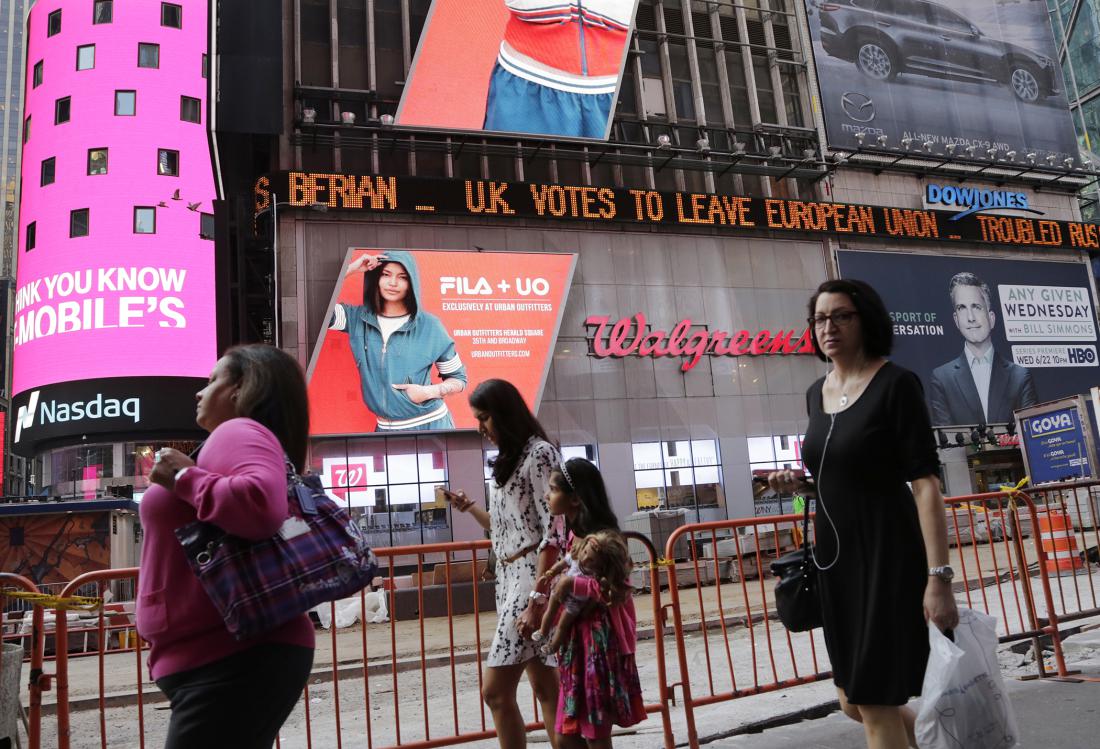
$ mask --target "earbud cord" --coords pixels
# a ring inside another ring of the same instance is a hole
[[[817,561],[815,550],[816,544],[810,547],[813,562],[819,571],[825,571],[832,568],[839,561],[840,547],[840,537],[834,522],[823,501],[823,471],[827,450],[833,431],[837,414],[835,412],[830,414],[830,425],[823,448],[818,473],[816,477],[817,497],[816,504],[822,508],[836,539],[836,554],[833,561],[824,567]]]

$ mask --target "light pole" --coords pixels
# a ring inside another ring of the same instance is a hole
[[[273,289],[274,297],[274,344],[277,348],[281,348],[281,304],[279,288],[279,263],[277,209],[280,205],[285,206],[300,207],[289,201],[279,202],[276,194],[272,192],[270,209],[272,214]],[[327,204],[315,202],[309,205],[309,209],[318,212],[327,212],[328,208]],[[258,216],[265,212],[266,208],[255,214]]]

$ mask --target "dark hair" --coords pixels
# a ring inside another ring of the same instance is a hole
[[[309,415],[307,391],[304,375],[299,363],[288,353],[267,344],[250,344],[232,347],[223,355],[228,373],[240,387],[236,403],[237,415],[250,418],[265,426],[277,437],[288,457],[299,471],[305,470],[309,428]]]
[[[560,469],[554,471],[562,476],[564,489],[579,499],[579,508],[575,519],[568,524],[568,529],[578,536],[585,536],[598,531],[610,529],[619,530],[618,520],[611,506],[605,484],[597,467],[587,459],[576,457],[565,462],[564,471]]]
[[[415,294],[412,287],[412,277],[404,263],[397,261],[384,261],[364,275],[363,296],[363,305],[372,311],[376,315],[380,314],[383,306],[379,286],[380,279],[385,267],[391,263],[399,265],[409,274],[410,284],[408,292],[404,300],[409,314],[415,317],[418,307]]]
[[[489,413],[497,438],[498,456],[489,462],[497,486],[503,486],[515,471],[527,442],[534,435],[547,442],[551,442],[545,430],[532,413],[517,388],[510,382],[500,379],[489,379],[480,383],[469,395],[470,407]]]
[[[809,317],[813,318],[816,313],[816,303],[820,295],[826,293],[844,294],[848,296],[855,308],[861,322],[863,351],[869,357],[885,357],[891,353],[893,341],[893,326],[892,321],[880,296],[870,285],[862,281],[851,279],[837,279],[823,282],[811,297],[808,304]],[[809,329],[815,353],[823,362],[828,360],[822,352],[816,336],[816,328],[811,322]]]

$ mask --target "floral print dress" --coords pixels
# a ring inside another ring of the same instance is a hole
[[[544,655],[534,641],[522,638],[517,627],[519,618],[526,609],[537,577],[538,552],[548,544],[563,550],[565,543],[561,524],[551,516],[547,497],[551,472],[560,466],[560,456],[552,445],[533,436],[525,446],[515,470],[502,487],[490,478],[488,509],[490,517],[490,534],[492,546],[498,560],[496,572],[496,608],[498,616],[496,632],[485,663],[490,667],[520,664],[536,658],[551,666],[556,665],[555,657]],[[502,561],[537,543],[538,548],[510,563]]]
[[[583,575],[574,578],[572,597],[575,604],[596,601],[588,613],[575,620],[569,636],[559,654],[560,685],[556,731],[561,734],[578,734],[587,739],[598,739],[610,736],[613,725],[632,726],[644,720],[646,715],[634,653],[636,642],[636,617],[632,598],[627,597],[623,602],[610,606],[603,602],[598,581]]]

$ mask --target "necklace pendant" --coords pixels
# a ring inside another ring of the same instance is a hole
[[[842,394],[839,400],[839,403],[842,408],[847,406],[849,400],[847,394]]]

